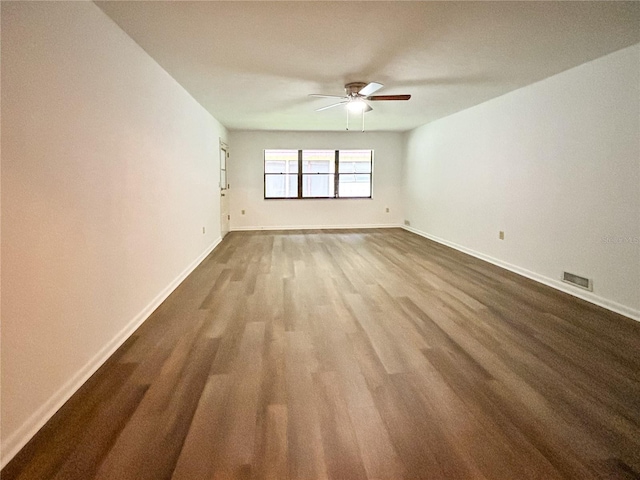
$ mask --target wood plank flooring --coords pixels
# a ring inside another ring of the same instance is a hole
[[[232,232],[1,473],[2,479],[156,480],[212,479],[377,480],[422,479],[639,479],[640,475],[640,324],[400,229],[335,231]]]

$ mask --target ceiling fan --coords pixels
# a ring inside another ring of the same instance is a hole
[[[318,94],[310,94],[311,97],[330,98],[337,98],[341,99],[339,102],[316,109],[316,111],[321,111],[342,105],[346,105],[348,110],[353,113],[364,113],[372,110],[372,107],[364,100],[372,101],[410,100],[411,95],[372,95],[377,91],[383,88],[383,84],[375,82],[368,83],[360,82],[352,82],[345,85],[345,89],[346,95],[342,96]]]

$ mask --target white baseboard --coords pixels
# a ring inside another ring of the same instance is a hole
[[[558,290],[622,315],[640,322],[640,310],[635,309],[608,299],[601,297],[590,292],[574,289],[569,285],[559,280],[547,277],[523,268],[495,258],[421,231],[411,227],[402,225],[402,228],[418,235],[485,261],[533,280]]]
[[[256,226],[234,227],[230,230],[235,231],[266,231],[289,230],[311,230],[334,229],[366,229],[389,228],[399,228],[400,224],[366,224],[364,225],[296,225],[274,226]]]
[[[64,404],[105,362],[135,331],[205,258],[218,246],[222,239],[218,238],[203,252],[165,288],[113,338],[91,359],[62,386],[15,431],[3,442],[1,448],[2,454],[0,462],[0,468],[4,468],[8,463]]]

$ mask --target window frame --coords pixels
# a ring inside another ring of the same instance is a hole
[[[302,191],[302,186],[300,180],[300,172],[302,156],[302,150],[297,150],[298,154],[297,159],[297,172],[293,173],[287,173],[283,172],[277,173],[267,173],[265,168],[266,164],[266,156],[267,148],[263,152],[263,193],[264,199],[277,199],[281,200],[286,199],[297,199],[301,197]],[[277,176],[279,175],[283,176],[286,178],[290,176],[296,176],[298,182],[296,188],[297,192],[295,197],[266,197],[267,181],[267,176]],[[288,150],[293,151],[296,149],[280,149],[283,150]],[[274,148],[269,150],[275,150]]]
[[[279,149],[265,149],[263,152],[263,196],[264,200],[314,200],[337,199],[372,199],[373,183],[373,169],[374,149],[344,149],[343,152],[354,151],[368,151],[370,155],[369,162],[370,168],[368,173],[357,173],[357,175],[369,175],[369,196],[339,196],[340,176],[341,174],[339,170],[340,162],[340,149],[312,149],[315,150],[334,151],[334,173],[303,173],[303,151],[313,151],[310,149],[297,149],[297,158],[298,164],[296,173],[266,173],[266,155],[268,151],[281,150]],[[267,176],[276,176],[279,175],[290,176],[297,175],[297,196],[293,197],[267,197]],[[333,175],[334,189],[334,196],[303,196],[303,180],[305,176],[311,176],[314,175]],[[280,149],[285,150],[295,151],[296,149]]]

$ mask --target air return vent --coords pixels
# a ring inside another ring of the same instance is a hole
[[[567,272],[563,272],[563,276],[562,280],[565,282],[573,285],[587,290],[592,291],[592,283],[591,279],[583,277]]]

